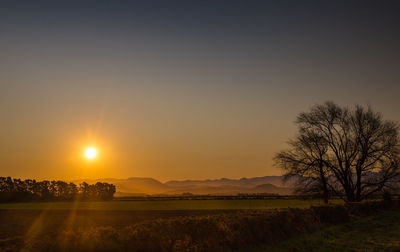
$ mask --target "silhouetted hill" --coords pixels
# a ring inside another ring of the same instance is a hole
[[[231,185],[229,186],[252,187],[264,184],[270,184],[281,187],[290,186],[290,184],[284,182],[282,176],[266,176],[262,177],[245,178],[237,179],[230,179],[224,178],[212,180],[208,179],[209,180],[192,180],[174,181],[174,180],[164,183],[169,186],[178,187],[191,185],[192,186],[226,186]]]
[[[127,179],[116,179],[112,178],[98,179],[89,180],[89,179],[82,180],[78,180],[79,182],[86,181],[87,183],[104,182],[111,183],[115,185],[117,189],[116,196],[120,196],[124,193],[141,195],[152,194],[158,194],[163,192],[168,191],[169,187],[159,181],[152,178],[131,177]]]
[[[87,183],[104,182],[111,183],[115,185],[117,189],[116,196],[130,196],[147,195],[164,194],[173,195],[187,193],[198,194],[225,195],[248,194],[259,194],[263,193],[268,194],[278,194],[283,195],[292,194],[291,183],[284,183],[281,176],[267,176],[263,177],[232,179],[223,178],[212,180],[197,180],[169,181],[162,183],[159,181],[152,178],[147,178],[133,177],[126,179],[116,179],[112,178],[76,180],[72,182],[79,183],[86,181]]]
[[[258,185],[255,187],[249,190],[249,193],[264,193],[279,194],[284,195],[293,194],[293,190],[291,188],[283,187],[278,187],[274,185],[270,184],[261,184],[263,185]]]

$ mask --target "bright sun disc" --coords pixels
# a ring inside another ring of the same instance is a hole
[[[94,158],[95,157],[97,153],[95,149],[93,148],[88,148],[85,152],[85,156],[90,159]]]

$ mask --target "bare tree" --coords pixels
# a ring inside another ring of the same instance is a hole
[[[276,163],[284,170],[287,177],[298,175],[302,179],[298,189],[305,191],[309,190],[313,191],[318,190],[323,193],[325,202],[330,192],[339,196],[350,202],[360,201],[372,194],[397,185],[400,159],[400,153],[398,127],[395,122],[384,120],[380,113],[376,113],[369,107],[356,106],[352,109],[341,107],[331,102],[326,102],[325,104],[314,106],[310,112],[300,114],[297,118],[296,123],[300,129],[296,138],[289,142],[289,150],[279,152],[275,157]]]
[[[285,178],[290,179],[294,177],[297,184],[297,192],[310,194],[321,193],[322,191],[323,198],[325,203],[328,203],[329,193],[327,182],[328,171],[325,167],[323,159],[327,152],[327,144],[323,137],[312,131],[304,128],[300,128],[298,136],[293,140],[289,141],[290,149],[278,153],[275,158],[276,163],[285,170]]]

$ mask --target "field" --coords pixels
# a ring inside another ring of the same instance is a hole
[[[366,216],[357,218],[347,223],[325,228],[319,231],[310,234],[306,234],[298,238],[285,241],[277,246],[254,250],[257,251],[305,251],[392,251],[400,251],[400,212],[398,211],[387,211],[375,216]]]
[[[386,207],[378,202],[371,202],[350,210],[343,204],[324,206],[317,200],[286,199],[240,200],[202,200],[147,200],[137,201],[117,200],[109,202],[56,202],[0,204],[0,251],[173,251],[247,251],[251,249],[258,251],[321,251],[321,247],[333,248],[328,250],[344,251],[348,248],[358,248],[357,245],[378,248],[376,251],[393,247],[399,249],[400,213],[393,210],[388,210],[390,214],[378,214]],[[389,226],[394,230],[389,232],[383,230]],[[354,212],[363,217],[352,217]],[[368,243],[362,243],[363,239],[367,239]],[[310,209],[311,205],[318,206]]]
[[[93,210],[116,211],[130,211],[163,210],[227,210],[250,209],[271,209],[292,207],[293,208],[306,208],[315,205],[319,205],[323,202],[319,200],[285,199],[201,199],[197,199],[189,200],[185,199],[181,200],[159,200],[121,200],[92,202],[88,201],[84,202],[57,202],[13,203],[6,203],[0,204],[0,209],[20,209],[24,210],[28,209],[37,210],[49,209],[67,210],[71,209],[82,210]],[[341,203],[341,200],[335,200],[331,203]]]

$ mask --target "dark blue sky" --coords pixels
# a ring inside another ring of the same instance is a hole
[[[285,141],[295,133],[293,122],[296,115],[316,103],[332,100],[344,105],[369,103],[388,119],[399,120],[400,62],[400,1],[117,1],[1,1],[0,6],[0,113],[2,120],[0,135],[0,166],[5,175],[51,178],[150,176],[161,179],[235,177],[280,174],[272,165],[271,157],[280,149],[285,147]],[[96,144],[100,154],[97,163],[87,164],[81,160],[82,147]]]

